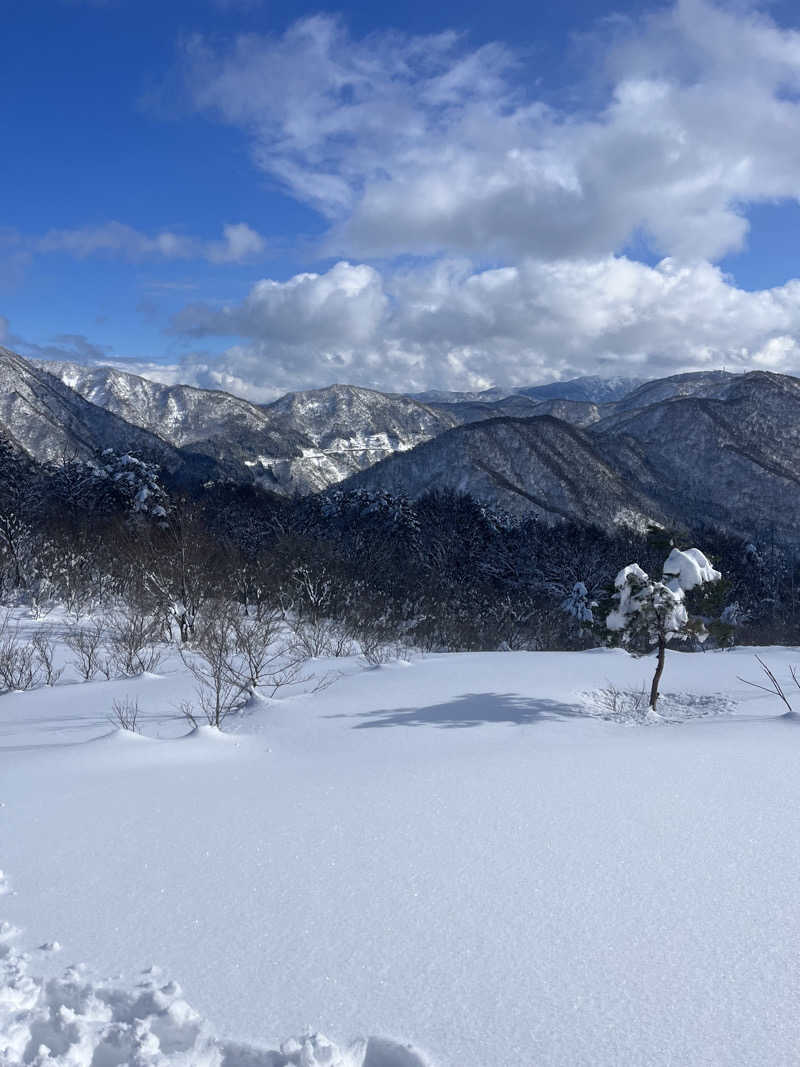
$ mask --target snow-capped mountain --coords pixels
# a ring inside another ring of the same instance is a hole
[[[274,432],[302,435],[305,441],[300,454],[287,463],[278,456],[258,456],[258,463],[267,477],[301,491],[315,491],[339,482],[349,475],[366,469],[396,452],[405,452],[458,424],[458,419],[407,397],[387,394],[348,385],[335,385],[327,388],[288,394],[263,409]]]
[[[644,382],[624,395],[617,398],[615,412],[640,409],[653,404],[676,398],[690,396],[724,398],[730,385],[743,376],[724,371],[717,370],[705,372],[692,372]]]
[[[771,529],[782,539],[796,538],[800,520],[800,379],[762,372],[737,375],[717,371],[680,375],[653,381],[583,379],[484,397],[431,402],[344,385],[289,394],[268,405],[257,405],[222,392],[159,384],[114,368],[59,364],[38,365],[0,348],[0,428],[28,454],[39,461],[57,461],[62,456],[89,456],[101,448],[138,449],[185,478],[254,481],[279,493],[315,493],[338,484],[391,490],[415,497],[434,487],[462,490],[514,512],[581,519],[604,525],[659,520],[682,524],[707,520],[748,535]]]
[[[565,400],[596,404],[606,404],[618,401],[639,387],[647,383],[649,379],[621,376],[606,378],[595,376],[582,376],[577,378],[538,385],[512,389],[492,388],[481,391],[454,391],[432,390],[412,395],[414,399],[431,404],[494,404],[512,397],[524,396],[537,400]]]
[[[771,531],[782,540],[797,539],[800,519],[800,379],[760,371],[742,375],[702,374],[652,383],[661,399],[648,403],[655,391],[648,386],[641,393],[646,406],[616,411],[582,431],[554,418],[494,419],[462,426],[407,454],[382,463],[344,484],[401,492],[413,498],[433,487],[466,491],[487,502],[496,502],[512,511],[588,520],[604,526],[644,515],[678,524],[708,521],[748,536]]]
[[[575,401],[597,404],[607,404],[619,401],[636,389],[646,384],[648,379],[621,376],[605,378],[594,376],[583,376],[570,380],[523,388],[516,391],[523,395],[540,399],[555,399]]]
[[[269,423],[260,407],[225,392],[200,389],[184,385],[168,386],[109,366],[91,366],[67,362],[44,362],[38,365],[90,402],[125,419],[128,423],[157,434],[176,447],[218,436],[236,437],[243,433],[263,431]]]
[[[450,415],[460,424],[502,417],[525,418],[544,415],[551,415],[571,424],[583,427],[588,426],[613,413],[617,409],[613,403],[597,404],[585,401],[576,401],[556,398],[546,399],[537,399],[520,394],[516,394],[497,401],[463,401],[455,403],[434,402],[430,404],[435,410]]]
[[[168,386],[110,367],[90,367],[72,363],[43,363],[39,372],[54,376],[88,402],[164,439],[168,443],[217,466],[225,477],[241,480],[253,479],[278,492],[313,492],[328,487],[398,451],[405,451],[457,424],[460,419],[403,396],[388,395],[347,385],[289,394],[271,404],[259,406],[226,393],[180,385]]]
[[[157,435],[127,421],[112,411],[90,402],[63,383],[61,379],[5,348],[0,347],[0,428],[12,443],[39,462],[58,462],[65,458],[89,458],[101,449],[135,450],[154,458],[172,473],[188,478],[208,476],[212,467],[207,461],[193,460]]]
[[[781,540],[795,540],[800,526],[800,379],[766,372],[755,372],[718,379],[713,395],[708,395],[711,383],[701,381],[699,395],[680,396],[626,412],[620,412],[596,425],[594,435],[603,453],[627,440],[644,460],[635,473],[637,484],[673,514],[714,523],[748,535],[772,533]]]
[[[378,489],[414,497],[430,489],[444,489],[469,492],[479,500],[496,505],[513,514],[533,514],[542,519],[579,518],[603,527],[620,524],[645,527],[649,521],[665,518],[660,505],[626,479],[623,464],[607,460],[592,435],[550,415],[524,419],[505,418],[471,423],[450,431],[408,453],[391,458],[348,480],[344,487]],[[624,454],[628,448],[624,445],[618,451]]]

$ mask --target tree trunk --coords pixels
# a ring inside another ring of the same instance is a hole
[[[649,706],[655,712],[659,693],[658,689],[661,677],[664,669],[666,645],[666,640],[664,636],[659,636],[657,650],[657,665],[651,687]]]

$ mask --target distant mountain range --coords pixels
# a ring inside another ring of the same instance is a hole
[[[490,390],[480,393],[387,394],[346,385],[289,394],[271,404],[258,405],[222,392],[159,384],[114,368],[65,363],[34,363],[0,347],[0,427],[17,446],[36,460],[52,462],[71,456],[87,458],[101,448],[133,449],[159,460],[177,480],[255,482],[277,493],[315,493],[335,487],[385,490],[415,497],[432,488],[462,490],[517,515],[534,514],[553,523],[569,517],[603,526],[711,522],[748,537],[769,532],[781,540],[798,540],[800,509],[800,379],[760,371],[739,375],[716,371],[678,375],[656,380],[583,378],[510,391]]]
[[[536,400],[556,399],[595,403],[611,403],[621,399],[639,386],[646,384],[650,379],[627,377],[602,378],[595,376],[582,376],[575,379],[507,390],[495,388],[477,392],[447,392],[434,390],[411,395],[423,403],[449,403],[472,402],[493,403],[517,396],[527,397]]]

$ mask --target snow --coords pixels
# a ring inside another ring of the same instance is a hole
[[[646,627],[652,640],[661,633],[668,640],[673,638],[684,639],[688,636],[687,624],[690,620],[684,603],[685,593],[702,584],[715,582],[721,579],[721,573],[713,568],[703,553],[694,547],[683,551],[673,548],[663,566],[663,582],[654,581],[635,563],[621,569],[615,579],[617,605],[607,616],[606,627],[613,632],[621,632],[625,641],[631,626]]]
[[[609,630],[623,633],[637,615],[642,615],[648,623],[653,615],[654,603],[658,606],[659,619],[663,618],[663,629],[669,638],[679,636],[688,621],[688,615],[683,602],[684,595],[681,589],[674,590],[667,584],[653,582],[638,564],[630,564],[620,570],[615,579],[615,587],[618,591],[618,604],[607,616],[606,625]]]
[[[797,722],[776,701],[738,679],[760,677],[752,648],[727,652],[667,653],[661,722],[626,729],[591,712],[589,695],[612,685],[629,691],[649,682],[654,661],[618,651],[433,655],[368,670],[356,659],[314,663],[314,670],[341,672],[330,688],[252,704],[246,714],[227,720],[224,738],[206,727],[191,733],[176,708],[191,688],[178,658],[164,659],[158,677],[73,684],[0,696],[0,836],[5,892],[0,898],[0,1063],[79,1067],[128,1063],[138,1067],[511,1067],[665,1067],[675,1064],[786,1067],[797,1062],[800,1022],[794,996],[800,961],[800,785]],[[114,698],[138,698],[144,737],[126,736],[107,721]],[[783,681],[800,649],[758,649]]]
[[[594,620],[593,609],[595,605],[591,602],[585,583],[579,581],[574,584],[570,595],[563,600],[561,606],[563,611],[577,619],[581,623],[591,624]]]
[[[690,548],[684,551],[673,548],[664,564],[663,575],[666,582],[674,592],[682,591],[689,592],[697,586],[710,582],[715,582],[721,579],[721,573],[713,568],[704,554],[698,548]]]

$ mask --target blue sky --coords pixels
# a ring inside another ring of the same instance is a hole
[[[32,356],[120,362],[161,379],[227,388],[258,399],[338,381],[399,390],[520,385],[583,373],[658,374],[720,366],[800,372],[800,287],[797,254],[800,215],[800,19],[787,3],[763,6],[690,0],[658,5],[595,2],[414,4],[332,6],[249,0],[92,0],[6,0],[2,13],[3,163],[0,182],[0,342]]]

